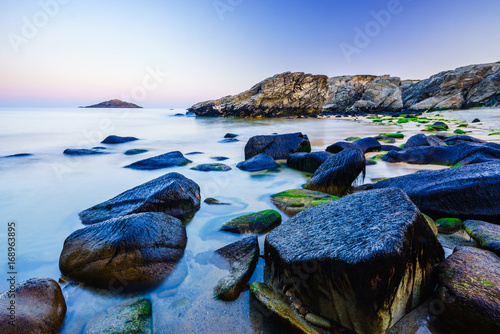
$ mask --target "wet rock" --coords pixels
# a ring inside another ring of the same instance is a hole
[[[330,158],[318,168],[309,181],[304,186],[305,189],[313,190],[322,192],[337,196],[343,196],[362,171],[365,177],[366,161],[364,156],[360,150],[355,149],[353,150],[345,150]]]
[[[448,125],[445,123],[441,121],[437,121],[431,125],[432,129],[439,131],[444,131],[449,129]]]
[[[226,133],[224,137],[225,138],[235,138],[239,136],[238,134],[230,133]]]
[[[63,154],[73,156],[93,155],[105,154],[109,154],[106,152],[101,151],[103,150],[91,149],[70,149],[70,148],[64,150]]]
[[[172,116],[177,117],[182,117],[186,115],[182,113],[181,113],[177,113]]]
[[[304,211],[307,208],[330,202],[339,198],[334,196],[319,192],[303,189],[292,189],[290,190],[284,191],[271,196],[271,202],[276,205],[279,209],[283,211],[290,216],[293,216],[300,212]]]
[[[230,301],[236,300],[245,288],[255,269],[259,256],[259,246],[257,236],[253,237],[249,237],[237,242],[231,244],[219,249],[215,252],[217,256],[221,258],[225,265],[230,271],[229,275],[219,281],[214,291],[216,296],[221,300]]]
[[[13,334],[26,333],[35,334],[58,333],[63,323],[67,308],[61,289],[58,283],[49,278],[33,278],[14,286],[0,295],[0,332],[3,334]],[[8,275],[6,280],[9,281]]]
[[[471,333],[494,334],[500,332],[500,258],[491,252],[470,247],[457,247],[452,255],[447,258],[439,267],[439,287],[436,294],[443,304],[441,311],[438,316],[440,320],[451,333]]]
[[[409,138],[407,142],[405,144],[405,149],[413,147],[426,146],[445,146],[445,143],[441,140],[440,139],[433,136],[427,136],[423,134],[418,134]]]
[[[110,219],[136,213],[147,212],[163,212],[172,216],[183,219],[190,216],[200,208],[200,188],[195,182],[178,173],[169,173],[160,177],[131,189],[126,191],[107,201],[94,206],[79,213],[80,218],[83,224],[95,224]]]
[[[480,123],[481,122],[480,119],[476,118],[470,123]]]
[[[311,208],[295,216],[269,233],[265,240],[266,281],[278,290],[285,285],[291,285],[299,298],[312,312],[339,324],[356,333],[384,333],[402,317],[431,294],[435,286],[434,266],[444,259],[444,252],[424,217],[403,191],[394,188],[381,190],[360,192],[329,203]]]
[[[125,143],[133,141],[139,140],[138,138],[134,137],[122,137],[114,135],[111,135],[107,137],[100,143],[107,144],[118,144]]]
[[[60,256],[59,265],[63,275],[88,284],[108,289],[115,292],[130,291],[152,287],[160,283],[169,275],[183,255],[187,240],[185,227],[181,221],[164,213],[146,212],[108,220],[98,224],[94,224],[74,232],[66,239]]]
[[[239,142],[239,140],[235,138],[225,138],[227,139],[220,140],[219,143],[230,143]]]
[[[124,152],[125,155],[135,155],[142,154],[148,152],[148,150],[144,149],[131,149]]]
[[[287,166],[294,169],[306,172],[314,173],[317,169],[322,164],[329,158],[333,155],[330,152],[322,151],[319,152],[314,152],[308,153],[302,152],[298,153],[294,153],[289,156],[287,160]]]
[[[256,234],[264,233],[280,225],[281,221],[281,215],[276,210],[265,210],[241,216],[233,219],[227,222],[221,227],[221,231],[241,234],[248,233],[258,233]]]
[[[141,299],[137,301],[129,301],[113,307],[91,319],[87,324],[84,331],[85,334],[100,334],[104,333],[109,334],[135,333],[142,334],[151,334],[153,329],[152,326],[152,303],[147,299]]]
[[[186,159],[181,152],[177,151],[173,151],[165,154],[150,158],[138,161],[132,164],[125,166],[125,168],[128,168],[140,170],[152,170],[185,165],[193,161]]]
[[[351,143],[343,142],[338,142],[334,144],[327,147],[325,151],[332,153],[338,153],[344,150],[355,149],[359,149],[363,153],[371,152],[376,151],[381,151],[381,144],[375,139],[371,137],[361,139],[357,140]]]
[[[203,152],[199,152],[195,151],[197,152],[191,152],[184,154],[187,155],[198,155],[205,154]]]
[[[34,154],[26,153],[17,153],[19,154],[7,155],[9,156],[4,156],[4,158],[11,158],[26,157],[31,156]]]
[[[445,169],[437,171],[423,171],[412,174],[389,179],[378,182],[369,187],[377,189],[395,187],[402,188],[419,208],[423,212],[434,218],[458,217],[462,220],[472,219],[483,220],[493,223],[500,224],[500,162],[487,162],[489,163],[475,164],[461,167]]]
[[[468,142],[477,143],[486,143],[486,141],[480,139],[465,135],[455,135],[453,136],[447,137],[444,141],[446,145],[454,145],[465,142],[468,143]]]
[[[326,148],[326,152],[333,153],[331,154],[336,154],[341,152],[345,150],[350,150],[357,149],[357,146],[355,145],[351,142],[338,142],[331,145]]]
[[[401,132],[397,132],[395,133],[388,133],[380,134],[380,136],[387,137],[391,138],[402,139],[404,138],[404,134],[400,133]]]
[[[499,256],[500,256],[500,225],[497,225],[482,221],[472,220],[468,220],[463,223],[464,227],[469,236],[475,240],[480,246],[482,248],[492,252]]]
[[[311,152],[311,146],[307,136],[299,132],[297,133],[292,133],[280,135],[263,135],[251,137],[245,147],[245,161],[260,154],[265,154],[270,156],[274,159],[287,159],[291,154],[299,152]]]
[[[451,234],[463,229],[463,225],[461,220],[457,218],[441,218],[435,221],[435,222],[438,228],[438,232],[444,234]]]
[[[221,202],[218,200],[214,198],[207,198],[203,201],[206,203],[210,205],[230,205],[230,203],[227,203]]]
[[[229,166],[224,164],[218,163],[210,163],[206,164],[202,164],[191,168],[193,170],[205,172],[215,171],[220,172],[230,171],[232,168]]]
[[[393,151],[400,151],[404,149],[402,148],[397,146],[391,145],[381,145],[381,151],[388,151],[386,152]]]
[[[229,159],[228,157],[218,156],[214,157],[211,157],[211,159],[218,161],[224,161]]]
[[[236,167],[242,170],[251,172],[255,171],[259,171],[269,169],[273,169],[280,168],[279,164],[275,162],[273,158],[265,154],[260,154],[253,157],[248,160],[238,163]]]

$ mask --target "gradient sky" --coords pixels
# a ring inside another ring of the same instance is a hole
[[[269,76],[287,71],[298,71],[331,76],[349,74],[389,74],[407,79],[422,79],[438,72],[470,64],[500,61],[500,19],[500,0],[400,0],[396,12],[377,29],[372,13],[389,9],[398,0],[317,0],[309,1],[277,0],[116,0],[0,0],[0,107],[27,106],[77,106],[91,104],[114,98],[123,98],[146,107],[187,107],[197,102],[241,92]],[[371,27],[369,42],[355,44],[356,29],[364,30]],[[148,73],[155,68],[164,73],[157,85]],[[346,58],[340,45],[357,47],[357,52]],[[29,31],[30,24],[39,24],[38,32]],[[51,4],[52,14],[42,5]]]

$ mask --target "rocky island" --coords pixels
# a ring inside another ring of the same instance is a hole
[[[94,105],[83,107],[86,108],[142,108],[142,107],[135,104],[123,101],[116,99],[115,99],[103,102]]]

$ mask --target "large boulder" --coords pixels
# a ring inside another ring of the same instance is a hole
[[[10,282],[8,274],[6,280],[11,283],[11,288],[0,295],[0,332],[3,334],[15,334],[24,333],[37,334],[58,333],[63,324],[67,308],[61,289],[57,282],[49,278],[33,278],[15,285],[15,278]]]
[[[283,211],[290,216],[293,216],[300,212],[304,211],[307,208],[330,202],[339,198],[334,196],[319,192],[303,189],[292,189],[290,190],[284,191],[271,196],[271,202],[276,205],[279,209]]]
[[[497,225],[482,221],[472,220],[468,220],[463,223],[464,227],[469,236],[475,240],[479,244],[481,248],[488,250],[500,256],[500,225]]]
[[[287,166],[294,169],[306,172],[314,173],[317,169],[322,164],[329,158],[333,155],[330,152],[320,151],[316,152],[307,153],[303,152],[291,154],[287,160]]]
[[[100,143],[107,144],[118,144],[125,143],[133,141],[139,140],[138,138],[134,137],[123,137],[115,135],[111,135],[107,137]]]
[[[292,154],[298,152],[311,152],[311,146],[309,140],[306,135],[299,132],[297,133],[292,133],[280,135],[262,135],[251,137],[245,147],[245,160],[247,160],[262,153],[270,156],[274,159],[287,159]]]
[[[187,218],[199,209],[200,205],[200,188],[195,182],[178,173],[169,173],[146,183],[124,192],[109,200],[92,207],[79,213],[80,218],[83,224],[92,224],[104,221],[109,219],[136,213],[145,212],[164,212],[172,216],[182,219]]]
[[[336,154],[344,150],[353,149],[359,149],[363,153],[371,152],[376,151],[381,151],[381,145],[379,141],[371,137],[361,139],[357,140],[351,143],[347,142],[338,142],[327,147],[325,151]]]
[[[65,241],[60,257],[59,264],[61,272],[67,277],[96,286],[109,289],[113,291],[129,291],[146,288],[159,284],[169,275],[183,255],[187,240],[185,227],[181,221],[164,213],[152,212],[145,212],[112,219],[80,229],[72,233]]]
[[[470,247],[457,247],[452,255],[447,258],[439,267],[439,287],[436,293],[442,304],[439,310],[439,318],[451,333],[466,334],[472,333],[491,334],[500,333],[500,258],[491,252]]]
[[[336,196],[341,196],[345,194],[349,188],[359,175],[363,172],[363,177],[365,176],[366,162],[364,155],[360,150],[355,149],[353,150],[345,150],[331,157],[319,167],[308,182],[304,186],[305,189],[318,191]]]
[[[269,233],[265,241],[266,281],[279,290],[284,286],[292,286],[300,300],[313,312],[343,326],[356,333],[367,334],[385,333],[389,328],[432,293],[436,285],[433,267],[444,259],[444,252],[426,220],[404,192],[398,188],[360,192],[326,204],[307,209]]]
[[[273,158],[265,154],[260,154],[245,161],[239,162],[236,167],[242,170],[251,172],[272,169],[280,168],[281,166],[275,162]]]
[[[171,167],[188,165],[187,164],[193,162],[185,157],[182,153],[178,151],[174,151],[168,153],[138,161],[129,165],[125,166],[125,168],[128,168],[140,170],[153,170]]]
[[[222,231],[241,234],[250,233],[264,233],[280,225],[281,221],[281,215],[277,211],[269,209],[237,217],[223,224],[221,228]]]
[[[440,139],[434,136],[427,136],[423,134],[416,134],[408,139],[404,146],[405,149],[413,147],[426,146],[445,146],[445,143]]]
[[[486,143],[486,141],[476,138],[466,135],[453,135],[455,136],[451,136],[444,139],[444,143],[447,145],[454,145],[465,142],[480,143]]]
[[[436,219],[438,218],[457,217],[463,220],[472,219],[483,220],[493,223],[500,224],[500,162],[486,162],[488,163],[475,164],[466,166],[435,171],[421,171],[413,174],[387,179],[376,183],[368,187],[378,189],[396,187],[403,189],[422,212]]]

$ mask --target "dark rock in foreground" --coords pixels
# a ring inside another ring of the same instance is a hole
[[[61,272],[67,277],[113,291],[130,291],[147,288],[157,285],[166,278],[175,267],[177,262],[182,258],[187,240],[185,227],[181,221],[164,213],[152,212],[146,212],[108,220],[101,223],[88,226],[72,233],[65,241],[60,257],[59,264]]]
[[[500,256],[500,225],[497,225],[486,222],[474,220],[468,220],[463,223],[464,228],[471,238],[472,238],[479,244],[481,248],[485,249],[494,253],[498,256]]]
[[[318,191],[336,196],[343,196],[362,171],[365,177],[366,161],[362,152],[357,149],[345,150],[331,157],[319,167],[308,182],[304,186],[305,189]]]
[[[227,222],[222,226],[220,230],[228,232],[241,234],[250,233],[258,233],[256,234],[264,233],[272,229],[277,226],[281,224],[281,215],[276,210],[265,210],[241,216],[233,219]]]
[[[215,289],[215,296],[222,300],[229,301],[236,300],[246,286],[254,271],[259,257],[259,246],[257,236],[253,237],[249,237],[237,242],[231,244],[219,249],[215,252],[217,256],[221,258],[225,265],[230,271],[229,275],[219,281]]]
[[[282,289],[283,285],[292,286],[300,300],[313,312],[358,333],[367,334],[384,333],[401,318],[431,294],[435,286],[434,266],[444,258],[444,252],[424,217],[401,189],[384,189],[353,194],[332,202],[305,210],[270,232],[265,240],[266,280],[277,289]]]
[[[139,140],[138,138],[134,137],[122,137],[114,135],[111,135],[107,137],[100,143],[107,144],[118,144],[130,142]]]
[[[244,161],[238,163],[236,167],[242,170],[251,172],[255,171],[259,171],[263,170],[280,168],[279,164],[275,162],[273,158],[265,154],[260,154],[253,157],[248,160]]]
[[[270,156],[274,159],[287,159],[291,154],[299,152],[311,152],[311,146],[309,140],[306,135],[299,132],[298,133],[294,133],[279,135],[263,135],[251,137],[245,147],[245,160],[247,160],[262,153]]]
[[[73,156],[93,155],[105,154],[109,154],[106,152],[101,151],[103,150],[93,149],[65,149],[63,153],[63,154]]]
[[[463,220],[472,219],[483,220],[500,225],[500,162],[487,162],[489,163],[475,164],[461,167],[445,169],[437,171],[423,171],[412,174],[389,179],[378,182],[370,186],[376,189],[398,187],[404,190],[421,211],[434,218],[458,217]]]
[[[147,212],[163,212],[172,216],[182,219],[189,216],[199,209],[200,205],[200,188],[195,182],[178,173],[169,173],[160,177],[126,191],[107,201],[94,206],[79,213],[80,218],[83,224],[95,224],[110,219],[136,213]]]
[[[150,158],[138,161],[129,165],[125,166],[125,168],[128,168],[140,170],[152,170],[165,168],[177,166],[182,166],[186,165],[192,161],[184,157],[182,153],[178,151],[174,151],[165,154]]]
[[[324,151],[314,152],[308,153],[302,152],[298,153],[294,153],[289,156],[287,160],[287,166],[294,169],[306,172],[314,173],[326,160],[332,156],[332,154]]]
[[[450,332],[462,334],[476,333],[487,334],[496,334],[500,332],[500,258],[491,252],[470,247],[457,247],[452,255],[447,258],[439,267],[439,287],[436,293],[443,304],[439,311],[439,318]]]
[[[85,107],[86,108],[143,108],[135,104],[131,103],[130,103],[116,99],[107,101],[98,104]]]
[[[232,168],[230,166],[220,163],[210,163],[208,164],[203,164],[190,168],[193,170],[205,172],[216,171],[221,172],[230,171]]]
[[[293,216],[300,212],[301,212],[308,208],[327,203],[334,200],[338,199],[338,197],[333,196],[320,192],[303,189],[292,189],[278,193],[271,196],[271,202],[276,205],[279,209],[283,211],[290,216]]]
[[[57,282],[49,278],[33,278],[18,284],[10,291],[6,291],[0,295],[0,332],[3,334],[18,334],[22,333],[37,334],[58,333],[63,323],[67,309],[64,297],[60,287]],[[7,282],[9,278],[7,275]]]
[[[109,334],[135,333],[142,334],[149,334],[153,332],[152,323],[152,308],[151,301],[145,299],[141,299],[137,301],[129,301],[113,307],[89,320],[85,328],[84,334],[100,334],[104,333]]]

